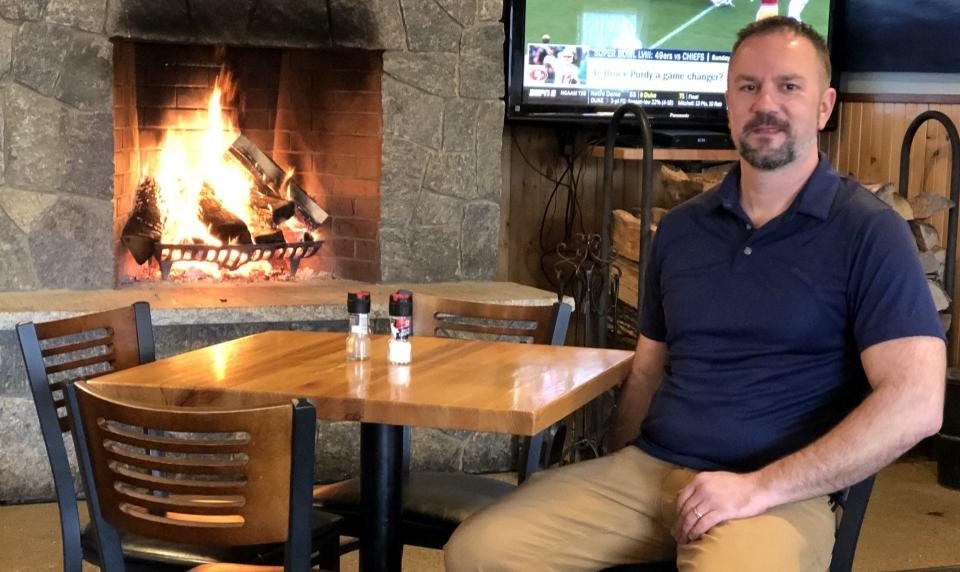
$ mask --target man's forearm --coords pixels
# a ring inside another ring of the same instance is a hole
[[[761,469],[754,474],[760,494],[770,495],[768,505],[773,506],[830,493],[851,485],[874,473],[897,458],[920,440],[938,430],[942,418],[943,396],[943,374],[935,372],[922,381],[908,377],[879,385],[862,403],[831,431],[810,445]]]

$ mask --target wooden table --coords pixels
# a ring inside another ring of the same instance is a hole
[[[345,358],[345,333],[270,331],[226,342],[96,378],[93,382],[113,396],[166,405],[212,405],[238,407],[268,404],[295,397],[307,397],[314,403],[319,419],[360,421],[361,425],[361,483],[365,536],[361,540],[361,570],[399,570],[403,550],[395,524],[401,520],[401,454],[404,425],[535,435],[623,380],[629,371],[633,354],[627,351],[421,337],[413,338],[413,363],[402,367],[386,363],[388,337],[374,335],[370,361],[349,363]]]

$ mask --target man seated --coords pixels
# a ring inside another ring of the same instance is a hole
[[[730,129],[741,158],[721,185],[671,210],[659,224],[646,277],[641,326],[632,372],[623,386],[614,434],[615,454],[539,474],[498,503],[464,521],[444,550],[447,570],[595,570],[622,563],[675,559],[682,571],[824,571],[829,567],[836,523],[827,495],[867,478],[941,425],[946,360],[943,336],[907,223],[855,181],[839,176],[817,149],[817,137],[835,105],[826,43],[812,28],[791,18],[773,17],[749,25],[740,32],[729,65],[727,96]]]

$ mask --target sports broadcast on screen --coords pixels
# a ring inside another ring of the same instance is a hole
[[[803,20],[827,38],[830,18],[830,0],[533,0],[527,0],[524,24],[525,56],[523,75],[523,101],[543,105],[585,105],[614,107],[626,103],[661,107],[719,109],[723,107],[730,51],[739,29],[753,21],[778,14]]]

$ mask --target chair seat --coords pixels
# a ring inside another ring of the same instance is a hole
[[[470,515],[498,500],[517,487],[513,485],[487,476],[444,472],[412,472],[404,485],[403,524],[403,544],[440,548],[458,525]],[[360,526],[360,482],[358,477],[331,484],[314,487],[314,501],[324,509],[344,516],[347,522],[346,533],[357,532]]]
[[[187,570],[202,564],[227,562],[251,564],[282,564],[284,552],[284,543],[267,544],[244,546],[225,546],[191,545],[168,542],[146,538],[130,534],[121,534],[121,540],[123,553],[128,572],[140,570],[163,570],[172,571]],[[338,534],[344,519],[338,515],[318,510],[313,510],[313,538],[316,546],[317,542],[333,534]],[[92,522],[86,526],[81,535],[81,543],[85,560],[99,566],[99,554]]]

